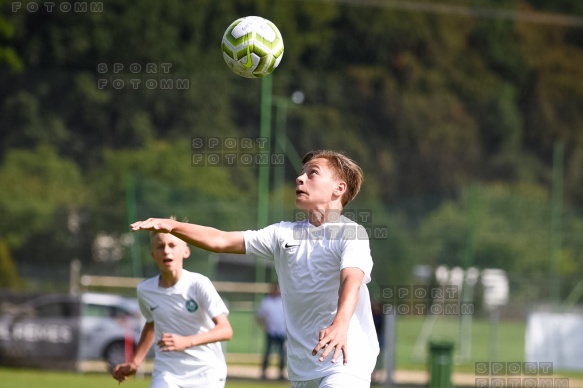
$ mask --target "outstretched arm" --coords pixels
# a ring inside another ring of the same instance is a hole
[[[222,231],[214,228],[200,225],[182,222],[170,219],[161,219],[151,218],[147,220],[136,222],[130,225],[132,231],[146,230],[164,233],[170,233],[192,245],[202,249],[214,252],[227,253],[237,253],[244,254],[246,250],[243,233],[239,231],[231,232]]]
[[[332,361],[334,364],[342,351],[344,365],[348,363],[347,337],[349,324],[358,303],[358,293],[364,277],[364,273],[358,268],[344,268],[341,272],[338,307],[336,316],[330,326],[320,331],[319,336],[320,340],[312,351],[312,355],[316,356],[320,350],[324,349],[318,361],[322,361],[334,350]]]
[[[147,354],[155,339],[154,322],[147,322],[143,327],[133,360],[132,361],[117,365],[112,372],[114,379],[121,383],[126,380],[128,376],[135,374],[141,364],[147,355]]]

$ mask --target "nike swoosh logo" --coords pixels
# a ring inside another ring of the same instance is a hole
[[[253,65],[250,53],[250,49],[248,44],[247,47],[247,59],[246,63],[243,63],[243,66],[246,68],[251,68]]]
[[[151,306],[150,309],[150,311],[152,311],[156,310],[159,306]]]
[[[292,247],[299,246],[299,244],[293,245],[291,245],[287,243],[284,245],[284,249],[285,247],[286,249]]]

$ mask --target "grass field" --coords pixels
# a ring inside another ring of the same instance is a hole
[[[0,379],[2,388],[22,388],[26,387],[35,388],[92,388],[117,387],[118,383],[113,378],[108,375],[102,374],[89,374],[41,371],[33,370],[0,368]],[[228,380],[226,384],[226,388],[253,388],[257,387],[262,388],[289,388],[289,382],[238,381],[232,380]],[[147,378],[142,379],[132,378],[121,385],[126,388],[149,388],[151,379]]]
[[[462,361],[457,356],[454,365],[454,373],[474,374],[475,362],[504,361],[520,362],[524,361],[525,324],[523,322],[501,321],[495,329],[495,346],[491,346],[492,331],[495,327],[487,320],[474,319],[471,325],[471,338],[469,358]],[[438,317],[429,330],[429,326],[424,317],[410,316],[398,316],[396,320],[396,333],[395,370],[412,370],[427,371],[427,343],[422,341],[416,349],[416,344],[423,330],[428,333],[427,338],[433,340],[449,340],[455,343],[455,354],[459,356],[460,338],[460,320],[455,318]],[[41,387],[46,388],[98,388],[117,385],[116,381],[105,373],[67,373],[20,369],[0,368],[0,387],[5,388]],[[235,334],[227,346],[228,358],[230,363],[252,365],[259,370],[260,352],[263,346],[263,334],[259,326],[255,323],[253,313],[233,311],[230,318]],[[289,382],[267,382],[247,380],[236,380],[231,378],[227,380],[226,388],[272,388],[289,387]],[[128,388],[149,388],[150,378],[144,378],[133,378],[122,385]],[[583,382],[583,372],[566,372],[560,374]],[[378,365],[382,365],[381,359]]]
[[[427,340],[448,340],[454,342],[454,373],[474,373],[476,362],[488,362],[492,361],[509,362],[525,362],[525,345],[526,323],[521,321],[501,321],[495,324],[486,319],[473,318],[470,326],[469,357],[463,360],[459,358],[461,345],[460,340],[461,326],[459,317],[439,316],[430,327],[424,316],[396,316],[396,329],[395,370],[427,370],[427,360],[428,354],[426,342],[421,342],[420,347],[415,347],[424,329],[428,332]],[[228,353],[251,353],[260,352],[263,346],[263,337],[259,327],[254,322],[252,312],[233,312],[230,317],[236,334],[228,346]],[[567,371],[560,374],[579,379],[583,378],[583,372],[577,372]],[[377,365],[382,366],[382,358]]]
[[[426,341],[417,347],[415,346],[424,327],[430,334],[426,337],[430,340],[445,340],[453,342],[457,361],[454,369],[459,372],[474,373],[475,362],[502,361],[524,362],[525,332],[526,328],[524,322],[499,322],[496,328],[488,321],[484,320],[474,319],[471,324],[471,341],[469,341],[469,356],[465,361],[459,358],[461,344],[460,339],[461,326],[459,318],[452,318],[441,316],[436,319],[432,326],[422,317],[398,316],[396,323],[396,369],[422,369],[426,367],[427,348]],[[491,344],[491,333],[495,333],[495,341]]]
[[[472,372],[475,362],[491,361],[513,361],[520,362],[524,361],[524,344],[526,328],[524,322],[500,322],[495,329],[488,320],[474,319],[471,324],[470,358],[455,366],[461,371]],[[412,370],[426,368],[427,347],[425,341],[416,349],[416,344],[424,327],[428,333],[428,340],[449,340],[455,343],[456,354],[460,353],[460,319],[443,316],[438,317],[429,330],[429,325],[422,316],[396,316],[396,368]],[[263,346],[263,335],[259,326],[255,324],[252,312],[231,312],[230,319],[236,334],[228,344],[227,349],[229,353],[260,353]],[[495,330],[496,336],[495,347],[490,346],[491,331]]]

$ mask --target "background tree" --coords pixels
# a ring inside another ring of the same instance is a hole
[[[287,113],[287,137],[300,155],[313,148],[336,148],[358,160],[365,170],[366,182],[355,206],[374,210],[377,221],[391,230],[386,238],[371,242],[376,256],[375,283],[409,278],[416,263],[463,265],[468,241],[468,190],[473,184],[479,187],[474,253],[475,265],[501,267],[518,274],[548,271],[550,254],[541,235],[549,231],[554,145],[564,143],[562,224],[564,234],[558,268],[562,277],[583,276],[579,232],[583,202],[583,122],[582,29],[575,24],[533,23],[510,17],[481,17],[486,7],[495,15],[530,12],[559,12],[581,22],[583,11],[577,0],[450,2],[469,11],[469,17],[362,2],[236,0],[227,2],[173,0],[168,2],[107,0],[99,12],[48,12],[45,6],[29,13],[25,4],[15,13],[5,1],[0,19],[0,175],[0,240],[6,241],[15,262],[36,265],[68,262],[73,256],[94,263],[97,238],[111,238],[122,245],[122,266],[112,262],[106,269],[126,271],[131,252],[121,242],[127,234],[130,197],[135,201],[135,216],[176,214],[231,230],[256,226],[257,168],[195,168],[191,162],[191,138],[259,136],[261,81],[244,79],[227,70],[220,52],[220,40],[228,24],[242,15],[261,15],[275,22],[284,36],[285,54],[273,77],[273,94],[280,97],[302,89],[306,102]],[[287,190],[293,193],[294,167],[285,167],[286,185],[271,188],[271,204],[293,208],[293,197],[280,195]],[[186,80],[188,87],[165,89],[144,87],[149,79],[159,84],[161,80]]]

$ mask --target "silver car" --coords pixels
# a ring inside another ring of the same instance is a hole
[[[104,359],[110,367],[123,362],[133,354],[142,328],[145,321],[139,310],[137,299],[124,297],[110,294],[87,293],[80,295],[81,301],[79,353],[78,357],[79,361]]]
[[[68,369],[76,369],[79,361],[96,360],[105,360],[110,367],[131,358],[139,337],[144,320],[139,311],[137,299],[112,294],[84,293],[77,296],[56,294],[29,296],[0,294],[0,365],[6,365]]]

